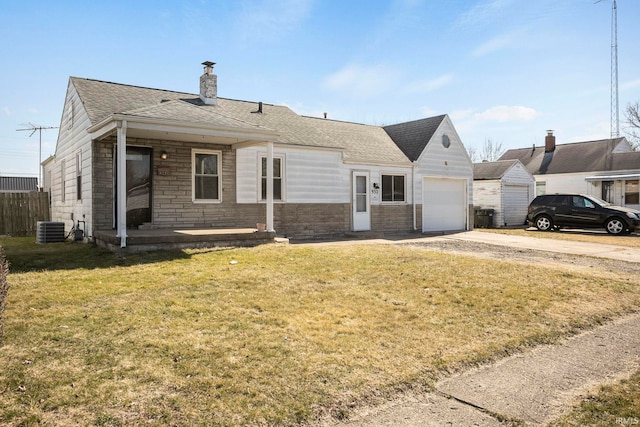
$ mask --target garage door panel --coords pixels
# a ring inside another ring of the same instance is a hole
[[[423,232],[442,231],[453,231],[466,229],[467,208],[466,195],[466,180],[452,179],[447,179],[425,178],[423,182],[423,211],[422,226]]]
[[[529,186],[515,185],[505,185],[504,190],[504,203],[503,201],[504,219],[505,225],[523,225],[525,222],[527,214],[529,202]]]

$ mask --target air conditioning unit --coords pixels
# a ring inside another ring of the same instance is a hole
[[[64,222],[37,221],[37,230],[36,243],[41,244],[57,242],[65,242]]]

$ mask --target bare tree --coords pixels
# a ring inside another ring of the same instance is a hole
[[[626,108],[627,127],[626,132],[629,137],[629,142],[631,143],[635,150],[640,150],[640,102],[636,101],[635,103],[629,103]]]
[[[467,150],[469,156],[474,163],[482,161],[495,161],[502,156],[506,150],[501,142],[496,142],[490,138],[486,138],[480,150],[475,147],[469,147]]]

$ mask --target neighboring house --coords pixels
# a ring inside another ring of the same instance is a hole
[[[427,231],[465,230],[472,226],[472,164],[449,117],[445,115],[392,126],[382,127],[302,116],[283,106],[221,98],[217,97],[217,77],[213,72],[213,63],[206,61],[198,95],[70,77],[55,155],[43,165],[52,195],[52,219],[70,224],[73,217],[84,219],[89,238],[97,230],[117,230],[122,248],[126,246],[127,228],[255,228],[257,223],[265,223],[268,230],[289,237],[320,237],[354,231],[392,232],[418,230]]]
[[[519,226],[525,224],[529,204],[535,196],[535,181],[533,177],[519,160],[502,160],[502,161],[474,163],[473,200],[474,208],[494,209],[493,226],[499,227],[508,226]]]
[[[509,150],[498,160],[520,160],[536,180],[536,195],[551,193],[577,193],[595,196],[616,205],[631,207],[636,209],[640,208],[640,152],[634,151],[625,137],[592,141],[556,145],[555,136],[549,130],[545,140],[545,147],[535,147]]]
[[[29,192],[38,191],[38,178],[34,177],[22,177],[0,176],[0,192],[7,193],[24,193]]]

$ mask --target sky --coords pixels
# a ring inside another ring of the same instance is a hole
[[[59,127],[69,76],[198,94],[203,60],[216,62],[218,97],[285,105],[299,114],[321,117],[326,111],[328,118],[381,126],[448,113],[464,145],[479,152],[487,140],[506,149],[544,145],[546,130],[553,130],[558,144],[608,138],[611,134],[611,32],[613,0],[335,0],[181,0],[41,1],[23,0],[19,2],[3,1],[0,17],[0,176],[39,176],[39,161],[55,153],[58,129],[46,129],[39,132],[19,131],[31,127]],[[640,101],[640,0],[617,0],[620,127],[624,136],[626,105]]]

